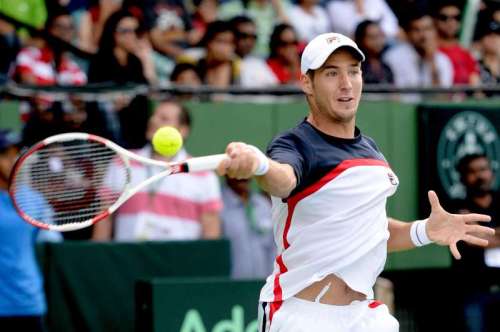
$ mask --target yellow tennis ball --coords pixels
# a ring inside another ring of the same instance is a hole
[[[166,126],[157,130],[154,135],[152,139],[152,144],[155,151],[164,156],[170,157],[175,155],[179,151],[182,146],[183,142],[182,136],[176,128],[168,126]]]

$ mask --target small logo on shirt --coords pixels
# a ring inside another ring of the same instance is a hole
[[[390,183],[395,186],[398,185],[398,180],[394,174],[392,173],[387,173]]]

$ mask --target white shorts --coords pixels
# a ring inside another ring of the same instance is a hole
[[[387,306],[378,301],[371,300],[355,301],[349,305],[343,306],[330,305],[303,300],[295,297],[291,297],[283,302],[279,305],[268,303],[259,303],[259,332],[377,332],[399,332],[399,323],[389,312]]]

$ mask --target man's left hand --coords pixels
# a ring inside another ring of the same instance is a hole
[[[431,207],[431,213],[428,220],[426,231],[429,239],[440,245],[445,245],[449,246],[451,253],[456,259],[460,259],[461,256],[457,248],[457,242],[462,240],[470,244],[485,247],[488,245],[488,241],[480,236],[490,236],[495,234],[495,230],[489,227],[478,225],[477,222],[488,222],[491,220],[490,216],[481,214],[453,214],[449,213],[440,205],[438,197],[434,191],[429,191],[428,196]]]

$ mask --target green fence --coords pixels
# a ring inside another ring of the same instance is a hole
[[[117,243],[67,242],[55,244],[46,244],[39,249],[46,282],[47,303],[49,308],[48,321],[49,331],[80,332],[133,332],[135,323],[134,311],[134,287],[137,280],[146,278],[169,277],[181,278],[192,277],[228,277],[230,269],[229,245],[226,240],[214,241],[165,242],[143,243]]]

